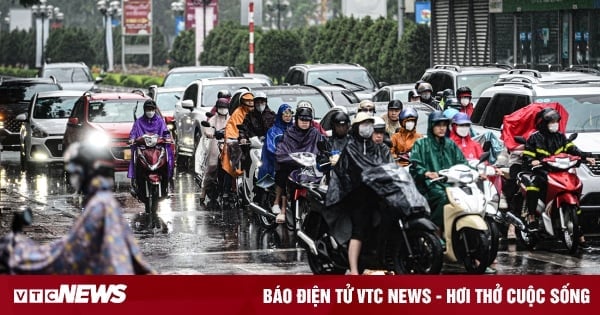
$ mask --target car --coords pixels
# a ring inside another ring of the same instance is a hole
[[[404,84],[396,84],[384,86],[377,90],[374,94],[372,100],[375,102],[388,102],[391,100],[399,100],[403,102],[403,103],[409,101],[408,95],[410,91],[414,90],[415,83],[406,83]]]
[[[127,171],[131,158],[131,152],[128,141],[130,132],[133,126],[135,119],[143,115],[143,103],[150,98],[140,93],[95,93],[85,92],[76,102],[68,119],[63,140],[63,149],[67,150],[72,143],[82,141],[91,140],[98,145],[109,146],[114,160],[114,168],[116,172]]]
[[[243,73],[243,76],[246,77],[254,77],[263,79],[269,82],[269,85],[274,85],[273,81],[272,80],[268,75],[260,73]]]
[[[22,122],[15,119],[19,114],[26,113],[32,99],[37,93],[45,91],[57,91],[63,89],[55,80],[38,78],[14,78],[10,79],[4,78],[0,78],[0,144],[3,150],[12,151],[20,151],[20,133]]]
[[[284,84],[295,85],[310,85],[321,86],[339,84],[355,92],[358,97],[362,100],[366,99],[371,100],[374,92],[382,86],[387,85],[385,82],[377,82],[366,68],[357,64],[343,63],[341,64],[329,63],[323,64],[297,64],[289,68],[284,80]]]
[[[83,93],[81,91],[59,90],[58,91],[40,92],[35,95],[30,103],[27,112],[19,114],[15,119],[22,122],[20,133],[20,161],[22,169],[26,169],[34,163],[39,164],[44,164],[63,161],[63,144],[62,144],[68,118],[71,113],[75,103]]]
[[[346,88],[342,86],[334,85],[329,85],[325,86],[316,86],[331,99],[335,106],[353,107],[357,107],[359,102],[360,102],[360,98],[353,91]]]
[[[188,85],[183,93],[181,102],[176,105],[175,113],[176,147],[178,157],[192,157],[199,142],[201,137],[201,121],[206,120],[206,113],[211,111],[217,100],[217,95],[220,90],[227,90],[232,94],[237,90],[243,87],[249,88],[249,89],[262,86],[268,86],[269,82],[263,79],[247,77],[220,77],[218,78],[208,78],[196,80]]]
[[[274,112],[278,111],[280,105],[285,103],[291,106],[295,112],[296,104],[300,101],[308,101],[312,104],[314,111],[314,118],[318,121],[335,105],[332,99],[322,90],[317,87],[308,85],[304,86],[297,85],[291,86],[280,86],[259,87],[251,89],[252,93],[264,92],[267,96],[267,101],[269,106]]]
[[[482,91],[491,86],[497,81],[500,75],[509,71],[511,67],[507,65],[500,65],[492,64],[485,66],[475,66],[463,67],[456,65],[437,65],[425,71],[421,79],[431,84],[434,93],[440,92],[447,89],[451,89],[455,92],[459,87],[468,86],[472,91],[472,101],[475,105]]]
[[[89,68],[85,63],[81,62],[77,63],[48,63],[44,65],[41,71],[41,77],[46,78],[54,77],[59,84],[66,90],[74,90],[99,92],[100,90],[97,84],[98,84],[104,80],[100,77],[93,78]]]
[[[167,127],[170,131],[174,131],[175,127],[174,115],[175,115],[176,104],[180,101],[184,91],[185,91],[185,87],[159,87],[154,85],[149,87],[147,95],[155,101],[161,113],[165,120]]]
[[[184,67],[176,67],[168,71],[168,72],[163,82],[162,86],[167,87],[185,87],[193,81],[198,79],[220,77],[242,77],[243,73],[236,68],[231,66],[186,66]]]
[[[600,158],[600,82],[593,80],[589,81],[582,80],[578,81],[533,83],[516,81],[510,82],[501,82],[483,91],[472,115],[473,127],[477,132],[491,131],[499,135],[504,116],[534,102],[558,102],[563,105],[569,114],[566,130],[568,134],[577,132],[578,136],[574,142],[582,151],[591,152],[596,159]],[[583,188],[580,203],[584,233],[600,233],[600,163],[595,165],[582,164],[577,173],[583,184]]]

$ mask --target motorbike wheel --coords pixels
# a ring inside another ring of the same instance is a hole
[[[148,229],[161,228],[161,224],[157,214],[158,206],[159,193],[159,189],[157,185],[150,185],[150,195],[147,199],[146,204],[145,202],[146,211],[149,215],[148,225]]]
[[[562,212],[564,218],[566,229],[562,230],[561,236],[564,243],[568,251],[571,255],[576,253],[578,248],[578,240],[580,236],[579,225],[577,213],[577,207],[573,205],[565,205],[560,208],[558,212]]]
[[[408,241],[410,245],[411,257],[409,257],[409,252],[407,248],[405,248],[405,243],[401,240],[401,246],[399,255],[397,255],[394,265],[401,265],[401,270],[395,270],[396,273],[401,272],[409,274],[439,274],[442,268],[444,255],[442,245],[439,238],[432,232],[420,230],[407,231]]]
[[[316,255],[309,250],[306,246],[306,250],[308,263],[311,270],[315,275],[342,275],[346,273],[346,268],[342,268],[332,263],[331,259],[322,255]],[[323,246],[327,246],[327,244],[331,244],[327,231],[326,224],[321,218],[321,222],[319,228],[318,237],[314,239],[316,240],[317,248]]]
[[[259,193],[258,204],[265,209],[270,210],[273,203],[275,199],[275,193],[272,188]],[[262,227],[266,229],[270,229],[274,228],[278,225],[275,220],[275,219],[268,216],[260,215],[262,214],[257,214],[257,221]]]
[[[486,216],[485,219],[487,225],[490,232],[490,263],[493,263],[496,259],[499,248],[499,241],[501,234],[498,224],[493,218]]]
[[[309,201],[303,198],[298,199],[298,205],[299,209],[296,209],[295,207],[296,202],[292,199],[291,204],[295,206],[291,207],[288,204],[288,211],[286,211],[286,227],[291,231],[296,231],[296,226],[303,226],[307,215],[309,213],[310,207]],[[296,215],[297,210],[298,212],[298,219]],[[294,211],[289,211],[291,208]]]
[[[467,272],[472,273],[483,274],[492,261],[490,261],[490,240],[489,232],[468,228],[464,228],[453,234],[453,246],[458,259],[463,262],[464,265]]]

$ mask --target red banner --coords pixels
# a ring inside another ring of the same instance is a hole
[[[270,314],[284,315],[303,314],[390,314],[394,312],[424,314],[593,314],[600,306],[600,276],[478,276],[456,275],[452,276],[98,276],[94,277],[30,276],[0,276],[0,308],[3,314],[134,314],[176,314],[181,313],[265,315]]]
[[[185,17],[185,30],[195,28],[196,23],[195,8],[198,7],[203,7],[203,3],[202,0],[186,0]],[[210,22],[214,26],[216,26],[218,22],[218,0],[211,0],[207,5],[207,9],[208,13],[211,7],[214,13],[214,17],[213,21],[205,21],[208,26]]]
[[[123,24],[124,34],[129,35],[152,35],[152,0],[124,0],[123,5]]]

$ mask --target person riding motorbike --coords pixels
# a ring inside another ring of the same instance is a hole
[[[258,139],[264,138],[267,132],[274,124],[276,114],[269,107],[267,101],[267,95],[263,92],[259,91],[254,96],[254,109],[247,114],[239,130],[240,132],[240,143],[243,144],[248,143],[250,138],[256,137]],[[249,156],[249,150],[248,146],[243,146],[242,149],[243,154],[242,157],[242,169],[247,172],[250,168],[251,160]]]
[[[439,104],[441,108],[448,108],[448,107],[450,103],[455,104],[459,103],[458,102],[458,101],[453,90],[448,88],[442,91],[442,96]]]
[[[230,102],[232,96],[229,90],[223,89],[224,90],[219,90],[217,94],[217,103],[219,99],[227,99],[228,102]],[[215,106],[213,106],[210,112],[210,116],[212,117],[213,116],[217,113],[218,108],[216,103],[215,102]],[[207,122],[209,118],[210,117],[207,117]]]
[[[453,116],[450,131],[450,139],[452,139],[460,149],[463,154],[467,160],[478,160],[483,152],[483,150],[479,142],[473,140],[470,135],[471,131],[471,125],[472,123],[467,114],[463,112],[458,112]]]
[[[349,134],[350,124],[350,119],[348,115],[341,111],[339,111],[334,114],[331,121],[332,127],[332,134],[327,141],[327,148],[325,152],[320,152],[317,159],[317,163],[323,173],[327,173],[337,162],[342,151],[347,144],[350,138]]]
[[[167,142],[171,142],[171,135],[164,120],[160,114],[156,104],[153,100],[146,100],[143,105],[144,115],[139,117],[134,123],[129,135],[129,142],[131,145],[131,159],[129,165],[127,176],[131,178],[132,190],[132,194],[137,195],[137,191],[138,183],[136,179],[136,168],[135,164],[136,158],[136,149],[135,140],[145,134],[156,134],[160,137],[164,138]],[[168,186],[172,181],[174,165],[174,154],[171,145],[166,145],[167,158],[168,164],[168,183],[164,185],[162,195],[167,197]]]
[[[400,128],[399,115],[403,108],[403,103],[399,100],[390,100],[387,106],[388,112],[380,117],[385,121],[385,131],[388,135],[388,139],[392,135]]]
[[[386,124],[383,118],[375,116],[374,119],[374,130],[372,136],[372,140],[377,144],[384,144],[389,147],[391,147],[391,140],[389,136],[386,131]]]
[[[542,108],[535,117],[536,129],[527,139],[523,153],[523,166],[535,175],[533,179],[526,189],[526,203],[528,211],[529,229],[533,230],[537,229],[537,221],[535,220],[537,204],[540,197],[544,198],[546,192],[547,178],[547,173],[541,168],[534,167],[541,164],[541,159],[563,152],[573,155],[579,156],[586,159],[588,163],[595,164],[595,160],[590,152],[584,152],[580,150],[571,142],[569,142],[564,133],[559,130],[559,122],[561,118],[560,114],[554,108]],[[579,242],[580,247],[585,249],[589,247],[582,233]]]
[[[458,88],[456,92],[457,96],[458,99],[460,103],[460,107],[457,107],[459,111],[467,114],[469,118],[471,117],[474,110],[474,106],[472,102],[472,93],[471,89],[467,86],[463,86]]]
[[[446,191],[442,184],[438,182],[432,184],[431,180],[439,177],[438,170],[447,169],[456,164],[467,164],[466,159],[456,144],[445,136],[451,119],[445,117],[441,111],[434,111],[429,115],[428,122],[428,132],[427,137],[419,139],[416,141],[411,151],[410,161],[411,165],[410,170],[411,174],[415,180],[418,189],[426,198],[429,202],[431,210],[431,220],[443,230],[443,206],[448,203]]]
[[[432,96],[433,92],[433,89],[430,83],[426,82],[424,82],[419,84],[417,91],[420,97],[421,102],[427,104],[431,106],[436,110],[441,110],[441,107],[438,101]]]
[[[114,168],[112,155],[108,149],[89,142],[74,142],[64,153],[64,166],[71,186],[83,194],[82,213],[75,221],[68,234],[58,240],[42,244],[33,241],[22,233],[13,231],[4,236],[0,241],[0,270],[3,266],[11,274],[39,274],[104,275],[151,274],[156,271],[146,262],[129,225],[123,214],[121,206],[112,193]]]
[[[416,131],[416,126],[418,119],[418,113],[413,107],[403,109],[399,116],[400,128],[397,132],[393,134],[391,139],[392,143],[391,152],[393,158],[398,158],[402,157],[407,158],[406,154],[410,152],[415,142],[418,139],[424,137]],[[399,164],[403,165],[407,165],[408,161],[399,161]]]
[[[218,141],[214,137],[214,132],[220,130],[224,129],[229,118],[229,98],[219,98],[216,103],[217,114],[211,117],[207,122],[215,129],[209,128],[203,128],[204,134],[210,141],[208,147],[208,151],[205,163],[206,163],[206,169],[202,180],[200,193],[199,197],[202,205],[205,200],[207,187],[213,183],[218,172],[217,168],[218,164],[219,154]],[[214,204],[217,200],[210,200],[210,203]]]
[[[283,134],[281,140],[277,145],[275,155],[276,159],[275,172],[275,181],[277,185],[275,201],[274,207],[279,200],[279,206],[281,211],[276,218],[277,223],[284,223],[287,203],[287,187],[288,177],[291,172],[300,166],[289,156],[290,153],[299,152],[309,152],[318,155],[319,151],[317,143],[325,139],[323,135],[317,130],[313,123],[314,117],[314,111],[311,103],[307,101],[299,101],[296,106],[295,121]]]
[[[372,101],[368,100],[362,100],[359,104],[357,109],[357,113],[360,112],[365,112],[372,116],[374,116],[376,112],[376,108],[374,103]]]
[[[350,217],[352,228],[348,250],[348,256],[351,275],[359,275],[358,263],[363,240],[365,239],[371,222],[373,200],[378,200],[377,194],[363,183],[362,171],[392,161],[389,148],[383,144],[375,144],[372,139],[374,119],[366,113],[361,112],[356,115],[352,124],[351,138],[341,154],[339,160],[334,167],[331,176],[326,197],[325,206],[333,212],[346,212]]]
[[[408,102],[421,102],[420,97],[416,89],[413,89],[408,92]]]

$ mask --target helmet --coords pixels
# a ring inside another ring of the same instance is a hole
[[[399,100],[391,100],[388,104],[387,106],[388,110],[391,109],[395,109],[402,110],[403,108],[403,103]]]
[[[359,103],[358,108],[358,112],[365,111],[372,111],[374,114],[375,112],[375,105],[372,101],[368,100],[363,100]]]
[[[219,90],[217,94],[217,98],[219,99],[220,98],[231,98],[231,93],[227,90]]]
[[[247,92],[243,92],[241,95],[240,99],[243,100],[252,100],[254,99],[254,95],[250,92],[249,91]]]
[[[384,120],[380,117],[379,116],[375,116],[374,119],[374,130],[375,132],[384,133],[385,131],[386,124]]]
[[[63,154],[64,160],[64,166],[72,186],[79,191],[87,194],[87,187],[91,179],[96,176],[100,176],[111,177],[114,172],[113,158],[111,152],[106,146],[96,145],[89,141],[84,142],[76,142],[71,144]]]
[[[449,88],[443,91],[442,96],[444,99],[448,99],[447,98],[455,96],[454,90],[453,90]]]
[[[410,100],[414,97],[418,97],[419,95],[416,89],[413,89],[408,92],[408,101],[412,101]]]
[[[543,125],[541,124],[546,125],[550,122],[553,121],[560,121],[561,117],[559,113],[554,109],[549,107],[543,109],[539,112],[536,115],[536,126],[538,129]]]
[[[434,111],[430,113],[428,120],[429,124],[432,125],[439,122],[445,122],[443,121],[450,123],[451,119],[445,116],[442,111]]]
[[[227,98],[219,98],[216,103],[216,107],[219,108],[229,108],[230,100]]]
[[[414,120],[418,119],[418,113],[414,108],[410,107],[402,110],[399,116],[399,120],[402,121],[411,118],[416,119]]]
[[[296,105],[296,113],[295,115],[296,119],[303,118],[306,120],[308,119],[312,120],[314,118],[313,113],[313,109],[312,105],[309,101],[301,100]]]
[[[447,108],[454,107],[460,107],[460,103],[458,99],[454,96],[452,95],[448,97],[447,97],[444,102],[444,106]]]
[[[348,125],[350,124],[350,120],[349,116],[345,113],[341,111],[339,111],[335,113],[331,119],[331,123],[334,125]]]
[[[267,96],[264,92],[260,91],[258,92],[256,92],[254,96],[254,100],[257,101],[259,99],[264,99],[265,101],[267,100]]]
[[[415,85],[414,89],[417,90],[422,83],[426,83],[426,81],[422,80],[418,80],[415,84]]]
[[[472,123],[467,114],[462,112],[459,112],[455,114],[452,119],[452,123],[455,124],[461,125],[464,124],[470,124]]]
[[[469,98],[472,94],[472,92],[470,88],[466,86],[464,86],[457,89],[456,94],[459,98],[464,95],[465,96],[469,96]]]
[[[364,112],[361,112],[357,113],[352,122],[352,125],[359,124],[363,122],[364,121],[369,120],[372,122],[374,122],[374,117]]]
[[[144,109],[149,108],[157,108],[157,107],[156,103],[152,100],[146,100],[143,105],[143,107]]]
[[[419,85],[418,90],[417,90],[419,95],[426,91],[433,93],[433,90],[431,84],[427,82],[424,82]]]

